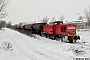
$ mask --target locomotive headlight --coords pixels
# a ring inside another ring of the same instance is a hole
[[[68,34],[69,36],[69,33]]]

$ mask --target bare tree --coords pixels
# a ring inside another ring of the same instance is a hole
[[[90,7],[87,9],[85,9],[85,18],[87,19],[89,27],[90,25]]]
[[[5,10],[6,6],[8,2],[8,0],[0,0],[0,18],[5,18],[3,17],[7,16],[7,14]]]
[[[64,15],[59,15],[61,16],[57,18],[61,21],[63,21],[65,19]]]
[[[55,22],[56,18],[55,20],[55,17],[52,17],[51,21],[54,22]]]
[[[22,22],[20,22],[19,25],[20,26],[24,23]]]
[[[0,29],[3,29],[1,28],[6,26],[6,21],[1,20],[0,23]]]
[[[78,20],[82,20],[83,19],[81,15],[80,17],[79,15]]]
[[[47,23],[49,19],[48,17],[44,17],[41,21],[43,23]]]
[[[6,15],[7,17],[7,14],[5,10],[6,6],[8,2],[8,0],[0,0],[0,19],[5,17]],[[2,29],[3,25],[2,24],[2,20],[0,23],[0,29]]]
[[[12,22],[10,21],[6,24],[7,28],[10,28],[12,26]]]

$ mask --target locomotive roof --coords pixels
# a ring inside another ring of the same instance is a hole
[[[48,24],[46,23],[33,23],[36,24]]]
[[[62,25],[77,25],[75,24],[69,24],[63,23],[65,24],[59,24]]]

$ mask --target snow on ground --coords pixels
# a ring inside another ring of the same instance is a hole
[[[90,29],[82,29],[76,33],[79,34],[81,36],[81,40],[79,41],[84,41],[89,43],[90,45]]]
[[[87,31],[87,30],[82,31],[84,32],[80,31],[76,34],[79,34],[81,38],[81,40],[76,42],[77,43],[66,43],[53,40],[47,38],[41,37],[37,35],[34,35],[38,38],[34,38],[23,34],[13,30],[6,28],[2,29],[4,30],[0,30],[0,60],[7,60],[5,59],[10,60],[62,60],[60,59],[65,60],[73,60],[73,58],[79,57],[83,57],[83,58],[87,57],[90,58],[90,30]]]

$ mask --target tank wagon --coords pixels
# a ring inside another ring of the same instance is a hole
[[[31,29],[32,25],[33,24],[26,24],[28,25],[24,25],[23,28],[25,30],[30,30],[31,32],[32,28]]]
[[[32,30],[33,35],[34,34],[39,34],[40,36],[43,31],[43,26],[47,24],[48,23],[34,23],[36,24],[32,24],[31,28]]]
[[[31,32],[33,34],[37,34],[41,35],[41,32],[43,32],[43,26],[47,24],[45,23],[35,23],[33,24],[27,24],[23,26],[23,29],[26,31],[27,30]]]

